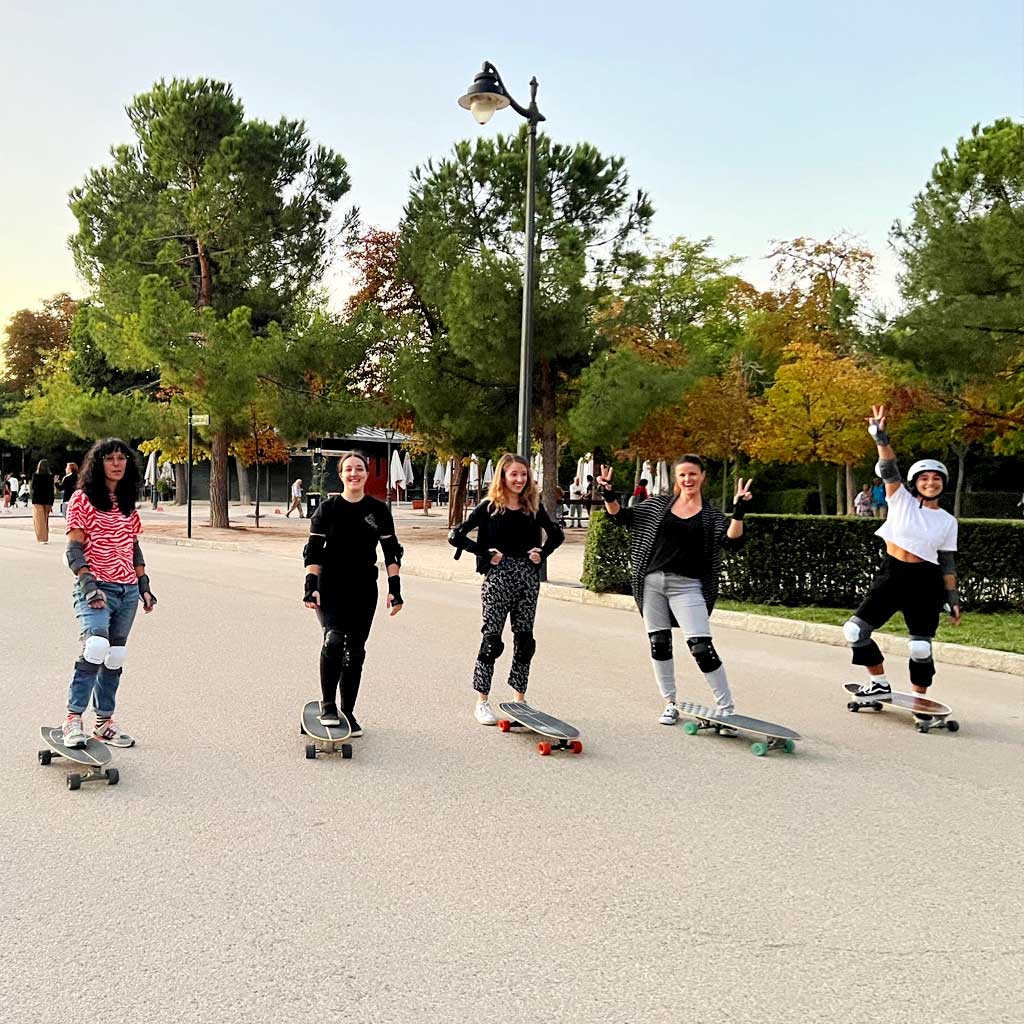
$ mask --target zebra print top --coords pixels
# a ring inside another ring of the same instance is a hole
[[[657,535],[675,500],[674,493],[651,498],[631,507],[620,504],[620,510],[609,518],[630,531],[630,567],[632,594],[642,614],[644,581],[651,558]],[[718,598],[722,548],[735,551],[741,549],[745,542],[744,536],[729,538],[726,533],[729,521],[720,510],[704,498],[700,514],[704,533],[705,574],[701,579],[703,594],[710,614]]]

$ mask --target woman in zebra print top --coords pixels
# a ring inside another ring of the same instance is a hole
[[[713,645],[709,621],[718,593],[722,549],[739,550],[743,545],[743,504],[751,498],[750,480],[738,479],[731,520],[703,497],[701,489],[706,476],[703,460],[697,455],[684,455],[673,463],[674,493],[658,496],[631,507],[624,507],[612,487],[612,469],[602,466],[598,484],[608,513],[614,521],[630,530],[631,588],[648,633],[654,676],[666,704],[659,723],[672,726],[678,719],[671,628],[682,628],[689,649],[714,694],[719,714],[731,714],[736,711],[724,667]]]

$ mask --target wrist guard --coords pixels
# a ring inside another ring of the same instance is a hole
[[[401,583],[399,575],[390,575],[388,578],[388,591],[392,598],[392,607],[398,606],[404,604],[401,592]]]
[[[84,546],[83,542],[75,540],[68,540],[66,547],[65,556],[68,565],[73,574],[77,576],[81,569],[89,567],[84,554]]]
[[[731,513],[731,518],[737,521],[742,521],[746,513],[744,506],[742,502],[736,502]]]
[[[97,578],[88,570],[78,576],[78,585],[81,593],[85,601],[90,603],[98,598],[105,600],[105,596],[99,587]]]
[[[319,574],[308,573],[305,578],[305,591],[303,597],[303,602],[310,602],[314,601],[313,593],[319,591]]]
[[[157,605],[157,598],[152,592],[149,578],[147,574],[143,574],[137,578],[140,598],[148,595],[150,599],[149,606],[151,607]]]
[[[133,544],[133,567],[145,567],[145,558],[141,548],[137,540]]]
[[[605,504],[620,503],[620,495],[610,486],[600,490],[600,495]]]
[[[961,605],[961,596],[959,591],[956,587],[945,591],[945,597],[946,607],[951,613],[954,607]]]
[[[890,438],[887,432],[873,421],[868,427],[868,432],[878,446],[887,446],[891,444]]]

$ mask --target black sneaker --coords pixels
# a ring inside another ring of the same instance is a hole
[[[319,723],[327,727],[338,727],[341,723],[336,704],[332,703],[325,703],[321,702],[320,711],[318,718]]]
[[[351,736],[356,738],[363,736],[363,730],[352,712],[346,712],[346,716],[351,726]]]

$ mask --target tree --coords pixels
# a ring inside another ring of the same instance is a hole
[[[90,172],[82,185],[71,192],[71,207],[80,227],[70,243],[81,274],[95,289],[97,302],[106,316],[105,329],[95,335],[110,362],[121,369],[159,367],[162,381],[178,388],[186,399],[211,414],[211,525],[227,527],[227,459],[229,440],[243,431],[258,375],[249,364],[232,363],[235,356],[261,363],[260,348],[284,349],[297,312],[321,279],[333,248],[329,225],[334,206],[350,187],[344,158],[324,148],[311,146],[303,122],[282,119],[275,124],[244,118],[243,107],[225,82],[174,79],[136,97],[126,110],[137,142],[111,150],[112,164]],[[354,212],[341,225],[346,230],[354,221]]]
[[[887,391],[887,382],[876,372],[859,366],[851,357],[839,357],[815,344],[797,343],[788,348],[789,361],[780,366],[773,384],[753,409],[754,434],[745,447],[748,453],[758,459],[783,463],[819,463],[818,484],[822,513],[827,509],[822,464],[848,465],[866,456],[871,448],[871,440],[866,431],[864,410],[882,401]]]
[[[5,338],[2,344],[0,386],[16,397],[25,394],[44,372],[47,359],[58,354],[68,346],[78,303],[65,293],[60,293],[43,302],[41,311],[22,309],[13,314],[5,329]]]

